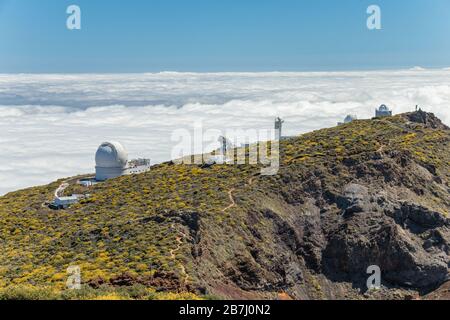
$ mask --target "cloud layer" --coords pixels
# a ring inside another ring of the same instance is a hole
[[[205,129],[218,129],[224,132],[228,129],[272,129],[274,117],[279,115],[286,119],[285,134],[292,135],[334,125],[348,114],[356,114],[361,118],[373,117],[375,107],[383,103],[388,105],[397,113],[414,110],[416,103],[440,117],[445,123],[450,124],[450,70],[427,70],[416,68],[412,70],[400,71],[309,73],[220,73],[210,74],[178,73],[102,75],[0,75],[0,194],[26,187],[47,183],[60,178],[94,171],[94,153],[101,142],[109,140],[120,140],[127,148],[131,157],[151,157],[153,163],[169,160],[175,143],[171,141],[172,131],[181,128],[192,129],[195,122],[202,121]]]

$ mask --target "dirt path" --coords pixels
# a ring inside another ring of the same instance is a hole
[[[229,205],[225,208],[220,211],[225,212],[230,209],[236,206],[236,203],[233,196],[233,192],[236,191],[235,188],[233,188],[228,191],[229,201],[230,199],[230,205]],[[250,177],[248,181],[248,186],[250,186],[252,185],[255,178],[256,177]]]
[[[176,242],[178,243],[176,248],[169,251],[171,259],[173,259],[175,262],[176,260],[176,253],[180,251],[183,244],[183,243],[182,239],[187,237],[186,236],[183,232],[178,231],[182,236],[183,237],[178,236],[177,238],[176,236]],[[186,284],[188,282],[189,278],[189,276],[184,265],[180,263],[179,262],[179,267],[183,276],[184,276],[184,284]],[[177,231],[177,230],[174,223],[171,224],[171,229]]]
[[[235,199],[234,201],[233,192],[236,190],[233,188],[228,191],[228,195],[230,200],[230,205],[223,209],[222,208],[222,212],[225,212],[230,209],[234,207],[235,205],[236,207]]]
[[[188,237],[183,233],[182,232],[177,230],[174,223],[171,224],[171,229],[176,231],[182,236],[177,236],[176,238],[177,246],[175,249],[171,249],[169,252],[170,256],[172,260],[176,261],[176,253],[180,251],[182,247],[183,243],[183,239]],[[230,206],[229,204],[226,208],[222,209],[222,212],[225,212],[230,209],[236,206],[236,203],[233,196],[234,188],[233,188],[228,191],[228,195],[230,202]],[[189,279],[189,276],[186,270],[185,266],[180,263],[179,266],[181,272],[184,276],[184,283],[187,283]],[[254,178],[255,177],[253,177],[248,180],[248,185],[252,186]]]

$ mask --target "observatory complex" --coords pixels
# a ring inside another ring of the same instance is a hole
[[[376,117],[391,117],[392,115],[392,111],[384,104],[377,109],[376,110]]]
[[[96,168],[95,166],[96,172],[95,179],[98,181],[104,181],[125,175],[142,173],[150,170],[150,159],[137,159],[128,161],[128,154],[125,148],[118,142],[104,142],[98,148],[95,156]]]
[[[151,164],[150,159],[137,159],[128,161],[128,154],[125,148],[118,142],[103,142],[98,148],[95,157],[96,166],[95,167],[96,173],[94,178],[79,179],[76,183],[88,188],[100,182],[126,175],[137,174],[149,171]],[[84,198],[89,197],[89,195],[84,195],[74,194],[70,196],[63,196],[64,190],[71,184],[68,182],[63,182],[55,192],[55,197],[52,203],[48,205],[50,208],[56,210],[65,209],[77,203]]]
[[[103,142],[98,148],[95,155],[95,177],[77,180],[77,183],[88,188],[97,183],[122,176],[143,173],[149,171],[151,167],[151,160],[143,158],[128,160],[128,154],[123,145],[118,142]],[[227,159],[228,151],[235,148],[232,142],[225,137],[219,137],[220,148],[207,160],[207,164],[214,164],[233,163],[233,159]],[[56,190],[54,201],[48,206],[55,209],[64,209],[77,202],[86,196],[82,195],[62,196],[63,192],[70,184],[64,183]],[[283,136],[282,132],[284,120],[279,117],[275,118],[275,141],[280,141],[292,138],[288,136]],[[383,103],[376,111],[376,117],[390,117],[394,113]],[[338,125],[342,125],[350,123],[357,119],[357,115],[347,115],[343,122],[339,122]],[[248,147],[250,144],[245,144],[240,147]]]
[[[375,112],[375,116],[376,118],[381,117],[391,117],[393,114],[392,110],[391,110],[384,104],[383,104],[378,108],[376,108]],[[350,123],[358,119],[356,115],[350,115],[352,114],[348,115],[347,115],[343,122],[338,122],[338,126]]]

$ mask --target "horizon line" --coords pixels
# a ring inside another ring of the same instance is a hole
[[[400,67],[372,68],[350,69],[340,69],[318,70],[278,70],[256,71],[245,70],[237,71],[180,71],[172,70],[150,71],[103,71],[99,72],[91,71],[75,71],[37,72],[0,72],[0,75],[116,75],[139,74],[215,74],[290,74],[313,73],[340,73],[345,72],[349,73],[368,72],[406,71],[450,71],[450,66],[431,67],[413,66],[414,67],[409,66],[407,67]]]

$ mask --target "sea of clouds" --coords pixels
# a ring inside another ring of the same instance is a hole
[[[150,157],[155,164],[170,159],[175,143],[171,138],[173,131],[184,128],[192,132],[194,123],[202,122],[204,129],[218,129],[225,133],[227,129],[272,129],[274,118],[279,115],[286,120],[284,134],[294,135],[325,127],[334,126],[348,114],[356,114],[360,119],[373,117],[375,108],[384,102],[397,113],[412,111],[417,104],[427,111],[433,112],[446,123],[450,125],[450,69],[426,70],[419,68],[409,70],[358,72],[274,73],[176,73],[101,75],[94,74],[70,75],[0,75],[0,194],[27,187],[48,183],[57,179],[74,175],[94,172],[94,156],[99,143],[111,140],[120,141],[128,150],[130,157]]]

